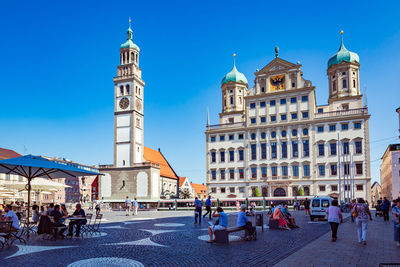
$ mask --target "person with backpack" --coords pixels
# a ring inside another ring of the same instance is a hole
[[[368,216],[371,221],[372,221],[372,216],[368,206],[365,202],[363,198],[359,198],[357,203],[354,207],[352,211],[354,217],[355,215],[356,219],[356,224],[357,228],[358,240],[359,244],[363,244],[366,245],[366,240],[368,221]]]

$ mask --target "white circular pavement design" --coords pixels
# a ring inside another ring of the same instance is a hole
[[[70,264],[66,267],[76,267],[81,266],[90,267],[94,266],[99,267],[114,267],[112,266],[118,267],[122,266],[127,267],[144,267],[144,266],[141,262],[130,259],[113,257],[101,257],[97,258],[93,258],[77,261]]]
[[[177,223],[157,223],[159,224],[154,224],[154,226],[158,226],[169,227],[180,227],[185,226],[185,224]]]
[[[233,242],[241,240],[241,237],[239,236],[233,235],[229,235],[229,242]],[[211,239],[210,238],[209,235],[202,235],[197,237],[199,238],[198,239],[203,241],[207,241]]]

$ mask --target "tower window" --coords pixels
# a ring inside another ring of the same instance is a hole
[[[261,89],[262,90],[260,91],[264,93],[265,92],[265,88],[263,86]]]
[[[293,81],[292,85],[293,89],[295,87],[295,83]]]
[[[356,80],[353,80],[353,86],[355,89],[356,85]]]
[[[345,79],[343,81],[342,79],[342,84],[343,86],[341,87],[346,88],[347,88],[347,80]]]
[[[125,160],[123,160],[122,164],[123,162],[123,166],[125,166]]]
[[[124,93],[123,86],[120,86],[120,94],[123,95]]]
[[[242,99],[243,98],[239,97],[239,104],[242,104]]]
[[[126,87],[126,94],[129,95],[130,93],[130,87],[128,84]]]
[[[332,89],[334,93],[336,90],[336,81],[333,81],[333,85],[332,86],[333,88]]]
[[[346,72],[342,72],[342,75],[346,75]]]
[[[132,51],[131,53],[131,61],[134,61],[135,59],[135,55]]]
[[[233,98],[233,97],[230,97],[230,104],[233,105],[233,101],[234,103]]]

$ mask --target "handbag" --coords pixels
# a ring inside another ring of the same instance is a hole
[[[355,205],[354,210],[352,213],[352,215],[354,218],[358,216],[357,205]]]

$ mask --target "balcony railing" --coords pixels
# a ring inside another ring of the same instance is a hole
[[[150,162],[145,162],[141,163],[136,163],[131,166],[127,166],[117,167],[112,164],[103,165],[99,165],[99,169],[106,169],[119,168],[123,168],[138,167],[149,166],[158,168],[159,166],[160,165]]]
[[[229,128],[236,128],[243,127],[245,126],[244,122],[238,122],[234,123],[221,124],[213,125],[208,125],[206,126],[207,130],[213,130]]]
[[[339,110],[330,112],[316,113],[315,112],[315,117],[316,119],[320,118],[335,117],[347,116],[352,115],[359,115],[368,114],[368,108],[366,107],[362,108],[345,110]]]

